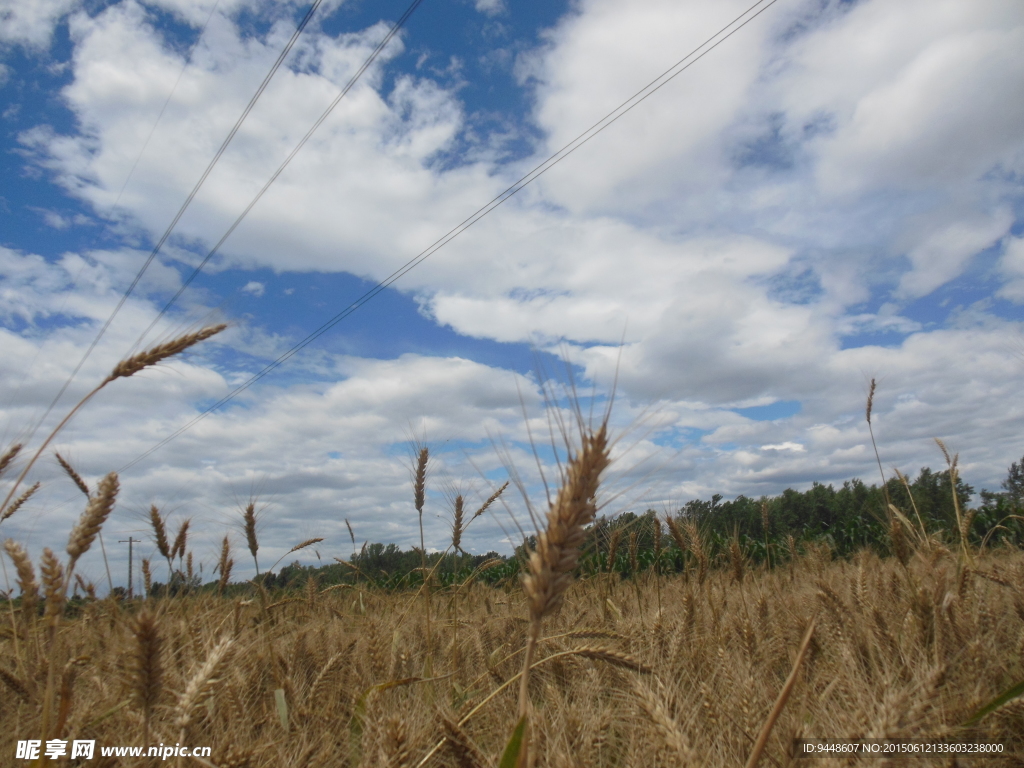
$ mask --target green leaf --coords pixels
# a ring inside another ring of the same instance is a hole
[[[990,713],[998,709],[1010,701],[1024,694],[1024,679],[1005,691],[979,710],[969,719],[964,724],[965,727],[973,726]]]
[[[289,721],[288,712],[288,708],[284,689],[275,689],[274,694],[277,713],[283,729],[288,732],[288,725]]]
[[[524,736],[526,724],[526,716],[523,716],[518,722],[506,747],[503,753],[500,761],[499,768],[517,768],[519,760],[520,753],[524,746]]]

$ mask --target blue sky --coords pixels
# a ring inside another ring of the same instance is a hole
[[[869,382],[878,379],[875,424],[884,466],[908,472],[942,463],[933,436],[959,452],[964,478],[993,489],[1023,452],[1020,384],[1024,360],[1024,13],[1018,2],[780,0],[686,72],[261,381],[122,474],[124,493],[111,532],[141,532],[150,502],[192,524],[210,559],[225,528],[237,532],[238,504],[260,495],[267,557],[309,536],[326,536],[325,551],[347,552],[345,517],[361,539],[411,544],[418,536],[409,483],[410,441],[424,441],[435,453],[428,539],[442,546],[448,529],[446,489],[486,498],[512,462],[529,485],[539,480],[528,438],[548,433],[541,380],[570,368],[580,393],[605,401],[618,374],[613,424],[621,434],[605,512],[671,506],[697,496],[778,493],[786,487],[877,475],[862,413]],[[195,354],[104,391],[56,441],[90,480],[130,463],[256,373],[704,41],[748,6],[737,2],[427,0],[142,344],[221,318],[231,328]],[[31,429],[89,346],[308,8],[261,0],[161,0],[0,2],[0,356],[0,438],[41,440]],[[405,3],[324,2],[52,417],[53,421],[127,352],[405,9]],[[48,458],[35,471],[44,484],[34,506],[3,525],[32,548],[59,546],[81,503]],[[511,494],[505,509],[476,523],[465,540],[474,551],[506,550],[525,505]]]

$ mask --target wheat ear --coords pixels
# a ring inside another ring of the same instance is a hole
[[[509,485],[509,481],[506,481],[498,490],[494,492],[474,514],[471,520],[474,520],[479,517],[499,498]]]
[[[58,453],[54,453],[59,464],[68,476],[83,493],[86,497],[90,497],[91,493],[88,486],[83,479],[71,465]]]
[[[0,511],[4,510],[36,461],[57,434],[88,401],[114,379],[127,377],[184,351],[195,344],[223,331],[228,326],[221,324],[202,329],[196,333],[188,334],[139,354],[119,363],[108,377],[81,399],[68,413],[46,438],[26,465],[12,486],[4,500],[0,505]]]
[[[683,729],[675,718],[670,713],[662,698],[647,686],[638,680],[634,680],[633,690],[638,706],[647,716],[655,727],[665,746],[676,755],[679,760],[689,763],[693,760],[694,756],[685,733]]]
[[[22,609],[26,616],[35,615],[34,609],[39,597],[39,587],[31,561],[25,549],[11,538],[4,542],[4,548],[14,564],[17,572],[17,581],[22,594]]]
[[[383,748],[386,768],[412,768],[412,756],[405,721],[400,718],[390,718],[386,725]]]
[[[27,703],[31,703],[32,697],[28,687],[17,676],[0,666],[0,679],[20,698]]]
[[[151,610],[143,610],[131,625],[135,640],[134,689],[135,698],[143,712],[143,723],[144,743],[149,743],[149,729],[152,712],[160,697],[163,688],[162,639],[159,633],[159,622],[157,617]]]
[[[420,551],[422,575],[424,580],[423,587],[424,600],[426,610],[425,615],[427,642],[427,655],[428,661],[432,661],[432,649],[433,651],[431,620],[431,598],[429,588],[423,522],[423,508],[425,500],[425,483],[427,466],[429,458],[429,449],[425,446],[419,450],[414,477],[414,505],[418,514],[421,544]]]
[[[529,609],[530,627],[520,683],[519,718],[527,717],[529,708],[528,687],[530,671],[543,620],[560,608],[578,562],[581,547],[586,537],[585,527],[594,521],[596,513],[596,496],[602,474],[610,462],[607,425],[605,420],[596,432],[592,431],[582,435],[580,450],[568,459],[563,483],[548,512],[545,530],[538,532],[536,548],[530,555],[527,574],[522,579]]]
[[[159,510],[155,505],[151,505],[150,514],[150,521],[154,531],[155,541],[159,552],[164,558],[169,560],[171,556],[170,551],[170,547],[166,531],[166,527]]]
[[[691,519],[688,519],[683,522],[683,531],[687,539],[689,547],[695,556],[698,562],[698,583],[703,584],[707,574],[709,566],[709,559],[703,537],[695,521]]]
[[[210,652],[205,662],[189,681],[184,691],[179,698],[176,709],[176,724],[182,732],[181,741],[185,741],[185,730],[191,721],[192,712],[204,693],[208,693],[216,682],[216,675],[225,660],[234,640],[229,636],[224,636]]]
[[[56,666],[55,650],[58,625],[63,614],[65,589],[64,570],[63,566],[49,548],[44,548],[40,569],[45,597],[45,609],[44,616],[46,623],[48,654],[47,680],[43,700],[41,724],[41,732],[44,740],[51,738],[50,724],[55,694]]]
[[[230,555],[230,542],[228,536],[225,536],[222,543],[221,553],[218,564],[216,568],[220,573],[220,577],[218,585],[219,593],[222,595],[229,582],[230,576],[234,562]]]
[[[20,451],[23,445],[19,443],[15,443],[6,451],[0,456],[0,477],[5,471]]]
[[[318,543],[325,539],[322,537],[313,537],[315,538],[308,539],[292,547],[287,554],[290,554]]]
[[[194,333],[186,334],[171,341],[157,346],[119,362],[108,377],[104,380],[104,384],[117,379],[131,376],[146,368],[154,366],[166,359],[181,353],[198,343],[215,335],[227,328],[226,323],[204,328]]]
[[[46,604],[44,616],[51,627],[55,626],[58,619],[62,612],[63,604],[64,568],[52,551],[48,548],[43,548],[42,561],[40,568]]]
[[[256,532],[256,521],[255,504],[251,500],[244,509],[243,516],[244,531],[248,548],[254,560],[257,576],[259,576],[259,570],[257,556],[259,545]]]
[[[150,565],[150,561],[147,559],[142,559],[141,566],[144,582],[145,597],[149,597],[151,593],[152,583],[152,575]]]
[[[686,541],[675,519],[671,515],[666,514],[665,520],[669,531],[677,547],[681,553],[685,553],[688,548]]]
[[[85,510],[71,532],[66,550],[69,557],[68,571],[69,577],[77,561],[90,547],[113,508],[119,488],[118,474],[112,472],[105,476],[98,485],[96,495],[90,498]]]
[[[171,558],[183,558],[185,554],[187,545],[187,536],[190,523],[190,519],[186,518],[182,523],[171,547]]]
[[[16,513],[21,506],[25,504],[28,500],[39,488],[41,484],[36,482],[11,503],[0,515],[0,522],[12,516]]]
[[[460,494],[454,499],[454,511],[452,537],[452,547],[456,556],[461,550],[461,540],[464,527],[464,497]]]
[[[442,716],[441,721],[447,742],[459,768],[484,768],[489,762],[465,731],[461,727],[457,721],[447,716]]]
[[[350,523],[346,517],[345,520],[345,524],[348,531],[353,548],[353,554],[355,551],[356,546],[354,532]]]

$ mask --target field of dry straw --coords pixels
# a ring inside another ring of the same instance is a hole
[[[705,568],[699,530],[681,531],[694,568],[669,576],[650,570],[625,581],[616,574],[572,578],[609,454],[605,426],[582,427],[523,579],[493,587],[470,579],[458,586],[386,591],[358,584],[277,594],[254,585],[241,597],[202,592],[160,599],[67,601],[77,560],[91,548],[116,499],[119,479],[110,474],[94,490],[61,558],[46,550],[37,569],[18,543],[6,541],[7,567],[16,573],[19,599],[5,601],[0,639],[0,765],[12,764],[17,739],[96,739],[98,744],[184,744],[212,746],[209,760],[177,759],[180,764],[228,767],[413,766],[787,766],[793,738],[967,736],[1003,743],[1007,753],[1024,756],[1024,698],[1007,698],[965,731],[963,724],[1024,677],[1024,555],[1007,547],[981,553],[962,542],[911,536],[897,524],[901,556],[883,560],[867,550],[848,560],[834,560],[827,546],[810,546],[780,558],[770,570],[737,559]],[[105,384],[188,348],[174,342],[123,362]],[[147,758],[97,758],[81,765],[148,765]],[[0,516],[14,514],[20,505],[12,487]],[[1024,758],[986,759],[985,765],[1024,765]],[[916,765],[956,765],[947,757],[913,760]],[[819,758],[800,762],[821,767],[852,761]]]

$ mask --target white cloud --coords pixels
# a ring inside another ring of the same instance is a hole
[[[0,42],[23,45],[30,48],[48,48],[56,24],[78,4],[77,0],[0,0]]]
[[[1006,234],[1015,219],[1009,209],[1002,209],[990,216],[978,216],[954,222],[934,231],[907,254],[912,266],[911,271],[904,274],[899,284],[899,294],[906,297],[915,298],[929,294],[937,288],[960,275],[968,261],[974,256],[997,242]]]
[[[651,409],[633,453],[661,466],[623,506],[710,493],[761,495],[792,485],[874,476],[862,406],[870,378],[880,381],[874,416],[884,464],[909,471],[938,462],[929,438],[948,437],[964,459],[967,482],[994,487],[1020,450],[1019,362],[1006,352],[1006,340],[1022,328],[976,304],[943,327],[903,313],[895,300],[919,299],[966,272],[974,256],[1004,238],[1001,296],[1024,302],[1024,253],[1013,216],[1020,147],[1020,3],[862,0],[857,4],[780,3],[580,151],[399,282],[438,323],[475,338],[566,348],[600,386],[619,376],[618,420]],[[469,460],[485,472],[501,468],[489,438],[507,435],[518,468],[530,473],[519,394],[541,435],[540,396],[530,378],[458,357],[369,360],[322,354],[306,365],[318,375],[304,383],[267,381],[127,473],[123,523],[153,500],[219,532],[238,496],[263,483],[273,507],[267,518],[268,551],[284,552],[297,539],[328,533],[334,554],[346,550],[342,519],[352,518],[359,539],[413,541],[414,520],[400,444],[413,435],[460,450],[438,450],[437,472],[489,492]],[[217,268],[347,272],[379,280],[507,186],[535,157],[508,167],[482,151],[463,164],[438,161],[463,138],[466,111],[459,93],[415,72],[386,79],[376,66],[340,106],[227,245]],[[65,135],[38,126],[21,137],[34,162],[123,233],[158,237],[290,33],[282,22],[264,40],[248,37],[218,10],[119,206],[112,204],[181,67],[181,56],[149,25],[142,6],[124,2],[72,19],[73,80],[61,94],[81,129]],[[741,3],[583,0],[518,65],[531,80],[544,153],[572,138],[736,14]],[[310,29],[298,47],[299,66],[281,70],[182,222],[179,237],[125,311],[80,381],[98,381],[157,311],[145,297],[178,288],[178,265],[216,240],[385,32],[379,25],[334,39]],[[15,331],[0,330],[1,390],[14,393],[4,424],[23,425],[44,408],[146,254],[117,248],[45,259],[0,249],[0,314]],[[248,368],[216,365],[217,355],[170,366],[104,394],[64,435],[92,479],[138,455],[251,373]],[[293,340],[253,319],[218,340],[244,356],[274,357]],[[74,517],[57,490],[14,529],[40,546]],[[776,423],[745,420],[730,407],[799,399],[800,413]],[[905,338],[890,347],[843,348],[850,335],[889,331]],[[166,0],[163,4],[195,26],[211,6]],[[283,289],[263,277],[241,289],[270,302]],[[471,538],[484,549],[505,535],[486,521]],[[430,536],[440,543],[445,521],[430,516]],[[191,316],[207,310],[197,293]]]
[[[762,445],[761,449],[765,451],[788,451],[800,453],[806,452],[805,446],[799,443],[789,441],[777,444],[770,444]]]
[[[795,44],[781,82],[792,132],[799,134],[805,126],[818,124],[827,128],[810,141],[820,160],[817,174],[825,190],[841,192],[861,191],[880,186],[915,187],[973,179],[999,163],[1016,165],[1023,144],[1019,127],[1024,119],[1024,12],[1011,0],[984,0],[966,5],[953,0],[914,0],[897,4],[875,1],[861,2],[811,31]]]
[[[722,134],[749,102],[776,18],[770,16],[743,29],[743,38],[727,42],[573,155],[570,172],[565,164],[545,176],[541,184],[547,196],[573,211],[618,211],[643,217],[651,205],[661,214],[667,197],[676,216],[703,210],[710,200],[700,198],[700,190],[714,189],[725,180],[727,172]],[[684,56],[746,8],[742,2],[686,3],[658,0],[641,3],[622,3],[611,0],[586,0],[547,34],[549,46],[520,68],[536,81],[537,105],[534,118],[546,135],[546,151],[554,151],[569,142]]]
[[[504,0],[475,0],[475,9],[480,12],[488,16],[495,16],[506,12],[506,8]]]
[[[1003,254],[1000,263],[1000,269],[1007,279],[998,292],[999,295],[1016,303],[1024,303],[1024,238],[1010,237],[1006,240]]]
[[[263,283],[256,281],[249,281],[246,285],[241,288],[242,292],[250,294],[257,297],[263,296],[265,292],[265,286]]]

